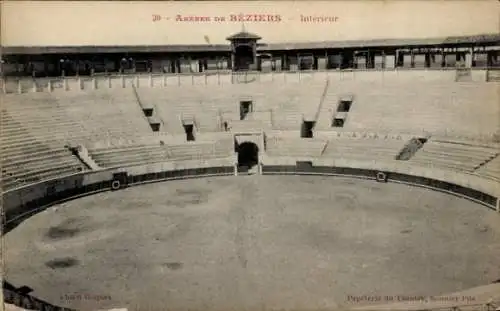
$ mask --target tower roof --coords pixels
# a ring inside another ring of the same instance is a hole
[[[256,41],[262,39],[261,37],[255,34],[247,32],[248,31],[242,31],[225,38],[230,41],[239,39],[254,40]]]

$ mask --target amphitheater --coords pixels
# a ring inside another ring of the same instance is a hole
[[[4,300],[10,305],[36,310],[90,310],[120,308],[131,310],[303,310],[360,309],[399,310],[493,310],[500,305],[500,186],[500,126],[499,83],[492,78],[499,71],[472,68],[469,81],[457,80],[458,70],[344,70],[284,72],[226,72],[191,74],[150,74],[3,80],[1,124],[3,206],[6,220]]]

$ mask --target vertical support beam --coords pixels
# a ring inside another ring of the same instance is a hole
[[[445,48],[441,48],[441,53],[442,57],[441,62],[441,67],[443,67],[441,68],[446,67],[446,57]]]
[[[44,75],[47,76],[49,75],[49,68],[47,58],[45,58],[43,59],[44,67]]]
[[[22,87],[21,82],[22,81],[18,80],[17,88],[18,94],[21,94],[22,92]]]
[[[473,48],[469,48],[465,55],[465,67],[468,68],[472,68],[473,66],[474,53],[474,49]]]
[[[325,48],[325,70],[328,70],[330,68],[328,54],[328,52]]]
[[[253,61],[252,67],[253,66],[257,65],[257,61],[256,48],[256,44],[257,46],[256,42],[253,42],[252,45]]]

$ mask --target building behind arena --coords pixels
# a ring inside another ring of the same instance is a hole
[[[106,3],[90,2],[83,4],[75,2],[62,5],[55,2],[28,2],[3,2],[3,75],[8,76],[30,76],[34,77],[88,75],[104,73],[194,73],[227,70],[293,71],[300,70],[425,68],[476,68],[495,67],[499,65],[498,3],[491,1],[434,3],[386,2],[360,3],[322,2],[312,5],[302,2],[278,2],[271,5],[263,2],[238,2],[221,6],[203,2],[194,5],[189,2]]]

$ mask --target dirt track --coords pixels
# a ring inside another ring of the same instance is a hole
[[[223,309],[316,308],[354,307],[372,302],[364,301],[354,302],[351,297],[438,295],[489,283],[500,278],[500,217],[486,208],[449,195],[401,185],[325,177],[246,176],[203,179],[158,183],[90,196],[55,207],[33,217],[7,235],[7,280],[17,286],[28,285],[34,289],[34,295],[58,305],[77,308],[88,307],[96,308],[127,307],[131,310],[140,305],[141,310]]]

